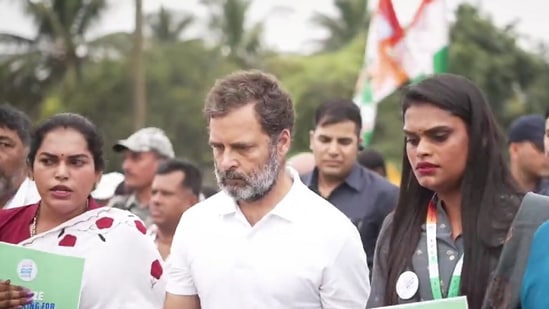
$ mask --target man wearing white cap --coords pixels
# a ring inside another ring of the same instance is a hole
[[[120,196],[116,196],[109,202],[109,206],[115,207],[128,210],[140,217],[147,225],[151,224],[148,207],[151,196],[151,186],[157,169],[159,164],[166,159],[175,158],[173,147],[169,139],[161,129],[153,127],[149,127],[138,130],[126,139],[118,141],[113,147],[113,151],[123,153],[123,161],[122,168],[125,176],[124,181],[125,188],[129,191],[128,195]]]
[[[108,204],[109,200],[115,196],[115,192],[117,187],[124,181],[124,175],[118,172],[110,172],[112,173],[103,174],[100,181],[96,186],[94,191],[91,192],[91,195],[94,199],[97,202],[101,205],[105,205]]]

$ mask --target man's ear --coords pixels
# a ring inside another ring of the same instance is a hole
[[[288,152],[290,148],[291,144],[291,134],[289,130],[288,129],[284,129],[280,134],[278,139],[279,151],[282,155],[284,158]]]
[[[309,150],[313,151],[313,147],[314,135],[315,131],[314,130],[310,130],[309,133]]]
[[[513,155],[517,153],[518,151],[518,144],[516,143],[510,143],[508,148],[510,156],[511,155]]]

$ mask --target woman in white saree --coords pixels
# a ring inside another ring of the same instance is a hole
[[[104,166],[102,151],[102,141],[95,126],[84,117],[74,114],[58,114],[47,120],[35,129],[29,153],[29,162],[41,199],[39,203],[23,207],[0,211],[0,241],[49,252],[85,258],[83,278],[79,309],[120,308],[162,308],[165,290],[161,258],[152,240],[146,236],[146,228],[139,218],[127,211],[111,208],[100,207],[89,195],[99,180]],[[6,281],[0,281],[0,308],[15,308],[30,303],[33,293],[24,288],[13,285]],[[0,278],[0,280],[8,280],[13,278]]]

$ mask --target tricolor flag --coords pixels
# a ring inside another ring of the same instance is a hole
[[[435,73],[447,72],[448,61],[449,27],[446,8],[444,0],[423,0],[410,25],[406,30],[405,41],[405,52],[402,64],[408,76],[414,81]]]
[[[373,13],[369,28],[365,54],[364,64],[357,83],[355,95],[353,100],[361,109],[362,119],[363,143],[367,145],[370,141],[374,126],[377,108],[377,104],[401,85],[408,80],[407,76],[398,60],[395,56],[395,47],[403,40],[404,32],[399,23],[394,10],[391,0],[379,0],[377,8]]]
[[[378,103],[408,81],[420,79],[424,76],[445,71],[447,66],[448,24],[444,0],[423,0],[416,13],[409,27],[404,30],[400,25],[396,16],[391,0],[379,0],[377,9],[373,13],[369,29],[363,68],[358,79],[353,100],[361,109],[363,124],[363,145],[369,144],[374,128]]]

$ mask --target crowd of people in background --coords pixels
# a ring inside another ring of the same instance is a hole
[[[257,71],[240,71],[219,79],[205,98],[204,114],[207,120],[217,186],[207,186],[197,164],[179,158],[162,128],[146,127],[105,148],[97,127],[81,114],[59,113],[33,126],[24,112],[7,105],[0,106],[0,241],[49,252],[86,258],[79,308],[162,308],[166,309],[257,308],[372,308],[466,295],[470,308],[549,308],[549,299],[545,296],[549,283],[549,253],[546,246],[549,234],[549,184],[549,115],[525,115],[512,122],[505,137],[480,88],[464,77],[448,74],[435,75],[408,86],[403,93],[402,106],[404,138],[401,182],[397,187],[387,179],[387,164],[381,152],[361,146],[362,111],[352,100],[337,98],[318,103],[309,135],[310,151],[290,155],[295,112],[292,99],[274,76]],[[33,290],[10,283],[11,278],[0,278],[0,308],[19,308],[33,302]],[[121,170],[105,173],[104,151],[114,151],[122,156]]]

